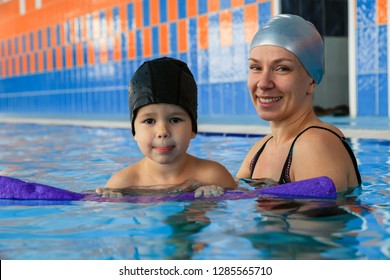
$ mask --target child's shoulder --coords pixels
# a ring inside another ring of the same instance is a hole
[[[202,177],[205,178],[211,178],[209,179],[216,178],[230,178],[231,176],[230,172],[228,170],[225,166],[218,162],[213,160],[198,158],[194,157],[193,167],[192,170],[194,171]]]
[[[199,181],[203,182],[209,185],[216,185],[224,187],[226,189],[233,189],[236,187],[236,183],[234,179],[231,174],[225,166],[215,161],[206,159],[200,159],[202,168],[198,169],[198,175],[200,172],[200,177],[201,177]]]
[[[212,169],[216,169],[225,168],[223,165],[218,162],[213,160],[200,158],[193,156],[192,155],[193,160],[193,164],[197,166],[198,168],[207,169],[211,168]]]
[[[114,188],[122,188],[131,186],[137,183],[138,173],[138,169],[136,165],[131,165],[113,174],[107,182],[105,187]]]

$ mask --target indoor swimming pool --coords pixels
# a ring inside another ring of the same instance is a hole
[[[296,199],[274,199],[266,198],[219,201],[176,201],[153,203],[118,203],[86,201],[64,202],[0,200],[0,258],[7,260],[53,259],[92,260],[123,259],[137,260],[186,259],[202,260],[293,259],[348,259],[362,259],[367,260],[390,259],[390,140],[377,139],[349,138],[351,145],[357,157],[363,181],[362,186],[336,200]],[[104,184],[111,174],[124,167],[139,160],[142,156],[128,129],[114,128],[97,128],[79,126],[0,123],[0,175],[9,176],[50,185],[78,192],[92,190]],[[248,150],[258,138],[200,134],[191,142],[189,153],[221,162],[234,176]]]

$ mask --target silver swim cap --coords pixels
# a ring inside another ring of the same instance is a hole
[[[313,24],[297,15],[281,14],[270,19],[255,35],[251,43],[250,50],[256,46],[270,45],[282,47],[294,54],[300,61],[308,73],[314,80],[319,85],[324,73],[324,48],[321,36]]]

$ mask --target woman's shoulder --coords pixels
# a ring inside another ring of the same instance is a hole
[[[322,122],[320,123],[315,125],[311,125],[307,127],[302,131],[302,135],[305,135],[305,138],[320,139],[336,138],[340,138],[345,137],[343,133],[340,129],[333,125],[326,123]],[[337,137],[334,136],[339,136]]]
[[[340,149],[344,149],[342,142],[339,140],[345,137],[341,130],[334,126],[326,123],[322,123],[322,124],[314,126],[307,127],[304,131],[299,137],[296,142],[295,145],[304,151],[309,150],[313,151],[313,147],[319,150],[331,152],[334,151],[339,151]]]

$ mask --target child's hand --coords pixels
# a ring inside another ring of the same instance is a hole
[[[98,188],[94,191],[99,195],[100,195],[105,198],[119,198],[123,197],[123,194],[119,192],[114,191],[109,189],[103,188]]]
[[[224,193],[224,189],[222,187],[214,185],[211,185],[207,186],[202,186],[196,189],[195,192],[195,198],[201,197],[202,195],[205,197],[216,197],[221,195]]]

